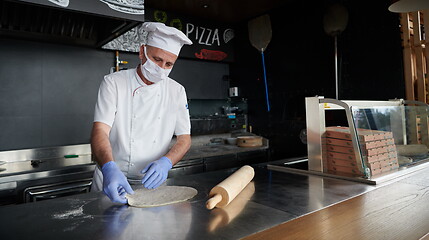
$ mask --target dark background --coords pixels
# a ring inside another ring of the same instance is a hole
[[[323,26],[323,17],[327,8],[336,1],[296,1],[288,5],[270,12],[273,33],[271,42],[265,52],[265,56],[271,111],[267,112],[265,96],[261,55],[248,41],[247,22],[237,26],[236,53],[236,62],[231,65],[231,84],[240,87],[242,93],[248,100],[249,121],[255,133],[262,135],[270,139],[273,159],[306,155],[307,149],[299,138],[300,131],[305,128],[305,97],[320,95],[326,98],[335,98],[334,38],[325,34]],[[399,15],[388,11],[389,3],[380,1],[351,1],[340,1],[349,11],[349,20],[346,29],[338,37],[338,48],[340,72],[339,83],[339,98],[343,100],[385,100],[405,97],[405,88],[403,79],[401,38],[399,28]]]

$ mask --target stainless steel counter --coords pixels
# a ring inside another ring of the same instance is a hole
[[[266,146],[256,147],[239,147],[235,145],[221,144],[217,145],[212,145],[196,146],[192,146],[188,152],[185,155],[181,161],[185,161],[189,159],[192,159],[208,157],[223,155],[239,153],[255,151],[259,151],[266,150],[270,147]]]
[[[374,186],[334,179],[270,171],[263,166],[255,167],[256,172],[252,187],[243,192],[229,205],[233,208],[209,210],[205,209],[205,202],[210,189],[232,173],[234,169],[197,174],[168,180],[167,185],[181,185],[195,187],[199,192],[197,196],[186,202],[165,206],[143,209],[113,204],[101,193],[90,193],[26,204],[0,207],[0,227],[2,239],[165,239],[237,239],[272,227],[281,223],[374,189]]]

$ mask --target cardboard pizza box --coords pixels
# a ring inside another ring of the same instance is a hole
[[[359,141],[364,141],[364,142],[380,140],[386,139],[393,138],[393,132],[375,130],[361,129],[357,129],[357,132]],[[351,136],[350,132],[349,127],[326,127],[326,130],[323,136],[329,138],[333,138],[351,140]]]

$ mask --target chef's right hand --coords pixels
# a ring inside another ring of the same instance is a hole
[[[127,204],[127,200],[125,197],[125,193],[134,194],[134,192],[132,189],[125,176],[122,172],[118,167],[114,161],[106,162],[102,167],[103,179],[103,192],[114,202]]]

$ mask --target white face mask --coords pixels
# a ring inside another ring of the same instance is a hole
[[[141,70],[145,78],[150,81],[154,83],[160,82],[161,81],[167,79],[168,76],[172,69],[164,69],[160,67],[155,63],[151,60],[149,58],[146,52],[147,50],[145,46],[144,48],[144,52],[146,59],[147,59],[145,63],[141,65]]]

